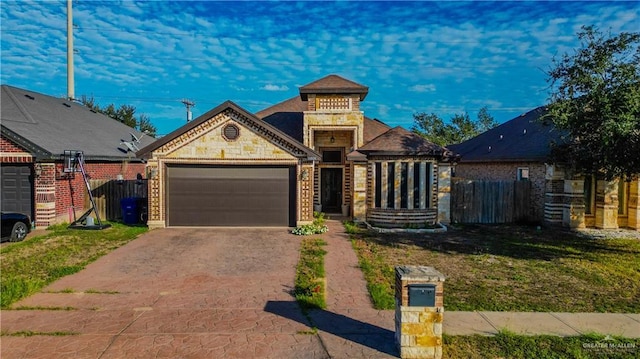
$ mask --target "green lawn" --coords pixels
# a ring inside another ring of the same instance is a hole
[[[636,358],[640,355],[640,339],[611,338],[598,335],[588,335],[572,337],[540,336],[527,336],[517,335],[507,332],[502,332],[494,336],[444,336],[443,358],[456,359],[500,359],[504,358],[517,359],[574,358],[578,359],[587,358],[629,359]]]
[[[393,309],[394,266],[399,265],[420,265],[433,266],[446,276],[444,295],[445,309],[450,310],[594,312],[623,312],[640,313],[640,239],[594,238],[558,229],[538,229],[534,227],[473,225],[461,226],[440,234],[377,234],[347,225],[346,230],[351,233],[353,245],[357,253],[375,305],[380,309]]]
[[[147,231],[146,227],[131,227],[116,223],[110,228],[98,231],[88,230],[68,230],[65,225],[51,226],[51,232],[43,236],[29,237],[24,241],[7,245],[0,250],[0,308],[8,308],[17,301],[39,291],[45,286],[64,276],[78,272],[91,262],[134,239],[140,234]]]
[[[327,252],[323,248],[327,244],[321,239],[314,239],[306,237],[302,239],[300,253],[300,258],[297,266],[295,283],[294,296],[304,311],[311,309],[326,309],[326,304],[325,292],[326,290],[325,279],[324,258]]]

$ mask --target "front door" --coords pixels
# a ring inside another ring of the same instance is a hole
[[[321,197],[322,211],[328,213],[341,213],[342,195],[342,190],[343,186],[342,181],[343,168],[321,168]]]

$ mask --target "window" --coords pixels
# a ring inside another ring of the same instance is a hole
[[[414,171],[413,173],[414,179],[413,186],[414,184],[413,193],[413,208],[420,208],[420,175],[423,164],[418,162],[414,164]]]
[[[595,193],[595,181],[593,175],[586,175],[584,182],[584,192],[585,214],[588,215],[594,215]]]
[[[519,167],[517,170],[517,180],[521,181],[525,181],[529,180],[529,168],[527,167]]]
[[[382,163],[376,161],[374,170],[375,186],[375,194],[374,196],[375,200],[374,207],[376,208],[380,208],[381,206],[382,188]]]
[[[624,216],[627,215],[628,199],[628,182],[624,178],[620,178],[618,182],[618,215]]]
[[[394,192],[395,184],[395,162],[389,162],[387,168],[387,208],[395,208],[395,190]]]
[[[400,208],[408,208],[408,162],[402,162],[400,168],[401,172],[400,193]]]
[[[343,151],[341,150],[322,150],[322,161],[325,163],[331,163],[342,164],[343,162]]]

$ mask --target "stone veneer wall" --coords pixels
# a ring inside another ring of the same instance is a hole
[[[529,180],[532,185],[532,197],[530,202],[532,217],[536,220],[542,222],[544,218],[546,183],[545,177],[546,171],[546,167],[543,163],[537,162],[503,162],[477,163],[461,162],[455,166],[455,177],[473,180],[488,180],[517,181],[517,169],[521,167],[527,167],[529,170]]]
[[[231,109],[220,113],[155,150],[147,163],[149,202],[149,210],[148,224],[150,228],[166,227],[166,164],[214,165],[284,165],[297,166],[296,188],[296,222],[300,224],[312,221],[313,208],[312,197],[316,172],[311,164],[302,164],[292,153],[302,152],[261,125],[262,124]],[[241,133],[236,140],[226,140],[222,131],[226,125],[236,125]],[[307,174],[303,180],[302,173],[306,168]]]

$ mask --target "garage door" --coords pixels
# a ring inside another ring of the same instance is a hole
[[[217,166],[169,166],[167,176],[167,222],[169,226],[292,226],[295,222],[295,167]]]
[[[18,212],[32,216],[33,188],[31,170],[31,165],[8,165],[2,164],[1,169],[1,210],[7,212]]]

